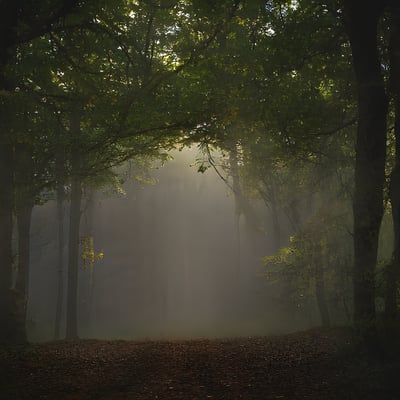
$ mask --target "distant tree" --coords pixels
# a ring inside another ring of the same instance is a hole
[[[351,275],[352,249],[349,245],[349,234],[346,230],[350,213],[344,214],[343,203],[336,200],[336,204],[331,201],[331,208],[328,213],[322,208],[309,217],[301,229],[292,236],[289,245],[280,249],[275,255],[264,258],[267,279],[280,284],[283,289],[281,294],[285,303],[290,305],[293,310],[305,312],[310,306],[310,299],[315,301],[320,317],[321,325],[327,327],[334,323],[342,323],[350,318],[351,302]],[[346,206],[347,210],[350,211],[350,207]]]

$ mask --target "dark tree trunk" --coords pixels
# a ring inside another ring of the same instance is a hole
[[[82,190],[80,181],[75,178],[72,183],[71,188],[71,201],[70,212],[69,235],[68,262],[68,276],[67,299],[66,339],[74,339],[78,338],[77,314],[78,280],[79,241],[80,219],[81,213],[80,208],[81,204]]]
[[[15,308],[17,324],[17,333],[18,341],[22,342],[26,341],[26,315],[29,295],[30,253],[30,236],[31,218],[35,200],[34,169],[31,146],[23,143],[17,143],[14,148],[14,170],[15,200],[18,240],[18,256],[17,271],[14,294],[15,296]]]
[[[0,244],[0,342],[13,342],[15,337],[16,327],[16,322],[13,316],[13,299],[11,290],[12,280],[12,264],[13,260],[12,245],[13,216],[14,202],[13,158],[14,158],[12,142],[7,138],[7,133],[3,127],[0,133]],[[7,80],[4,70],[10,56],[9,52],[9,48],[13,43],[15,34],[14,30],[17,20],[17,9],[16,5],[1,3],[0,8],[0,90],[10,91],[13,89]]]
[[[4,143],[0,141],[0,242],[0,342],[14,342],[17,327],[14,309],[14,301],[11,290],[12,280],[12,264],[13,260],[12,247],[13,215],[14,201],[13,194],[14,190],[13,173],[13,147],[9,144]]]
[[[358,91],[358,123],[356,144],[355,187],[353,208],[354,218],[354,267],[353,274],[354,296],[354,321],[361,330],[361,334],[374,335],[375,313],[375,272],[377,257],[379,231],[383,212],[383,189],[385,177],[387,101],[381,69],[377,40],[377,24],[385,5],[385,1],[379,0],[346,0],[344,4],[345,21],[350,40],[351,47]]]
[[[24,342],[27,340],[26,331],[26,317],[29,293],[29,281],[30,249],[30,235],[31,219],[33,207],[33,203],[17,207],[17,218],[18,240],[18,269],[15,288],[17,328],[18,342]]]
[[[389,321],[396,319],[398,312],[398,305],[397,307],[398,299],[398,286],[400,270],[400,164],[396,164],[390,176],[390,198],[392,209],[392,216],[394,231],[394,248],[392,261],[387,265],[385,273],[385,319]],[[399,121],[396,121],[396,130],[399,130]],[[397,136],[396,141],[400,141],[400,136]]]
[[[55,324],[54,339],[56,340],[60,339],[62,313],[64,296],[64,281],[63,277],[64,271],[64,246],[65,242],[64,237],[64,199],[65,197],[63,184],[59,183],[57,189],[57,213],[58,235],[57,258],[57,292],[56,307]]]
[[[390,177],[390,188],[389,192],[392,210],[392,216],[394,231],[394,243],[393,260],[387,267],[386,271],[385,302],[385,316],[388,321],[395,320],[398,315],[398,290],[400,271],[400,5],[395,4],[391,10],[391,34],[389,46],[390,68],[390,90],[394,101],[395,121],[394,134],[395,132],[395,165]]]

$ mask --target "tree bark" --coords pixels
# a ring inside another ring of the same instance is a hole
[[[395,320],[398,315],[398,289],[400,273],[400,5],[395,4],[390,10],[391,22],[391,32],[389,46],[390,72],[390,92],[394,102],[395,122],[394,128],[395,140],[395,165],[390,176],[390,183],[389,192],[392,211],[392,216],[394,231],[394,246],[392,262],[386,267],[385,296],[385,317],[387,321]]]
[[[13,298],[11,290],[12,280],[12,265],[13,261],[12,246],[13,216],[14,200],[13,191],[14,193],[13,170],[13,149],[12,145],[0,141],[0,146],[0,245],[0,342],[14,342],[17,327],[13,308]]]
[[[377,24],[385,6],[385,1],[377,0],[346,0],[344,4],[344,15],[351,46],[358,93],[358,121],[356,145],[355,180],[355,189],[353,206],[354,224],[354,267],[353,271],[354,303],[354,320],[357,326],[361,328],[362,333],[368,334],[374,330],[375,319],[376,315],[375,306],[375,272],[377,256],[379,231],[383,213],[383,189],[385,176],[387,99],[381,69],[377,40]]]
[[[17,342],[23,342],[27,341],[26,324],[27,307],[28,303],[29,291],[30,241],[30,236],[31,218],[33,207],[33,202],[17,207],[17,218],[18,240],[18,269],[15,287],[16,314],[17,332]]]
[[[32,149],[30,145],[25,143],[17,143],[14,147],[14,174],[15,208],[17,224],[18,250],[18,255],[17,272],[14,290],[16,319],[17,325],[17,341],[21,342],[25,342],[27,338],[26,327],[26,317],[29,294],[30,254],[30,236],[31,218],[37,192],[34,179],[35,168],[32,156]]]
[[[13,260],[12,245],[13,216],[14,202],[14,187],[13,172],[14,150],[11,140],[7,137],[8,133],[2,128],[0,135],[0,247],[0,342],[14,342],[16,327],[16,322],[13,316],[13,298],[11,290],[12,278],[12,264]],[[10,57],[9,50],[15,39],[15,34],[14,30],[17,20],[17,10],[16,5],[0,3],[0,75],[0,90],[9,91],[13,89],[7,79],[4,70]]]

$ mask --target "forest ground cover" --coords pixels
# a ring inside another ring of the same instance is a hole
[[[272,337],[257,337],[211,340],[207,339],[159,341],[113,341],[93,340],[61,341],[0,349],[0,399],[66,399],[71,400],[104,399],[167,399],[171,400],[222,399],[400,399],[400,381],[397,376],[400,369],[400,360],[394,357],[373,359],[355,352],[350,332],[341,330],[312,330],[304,332]]]

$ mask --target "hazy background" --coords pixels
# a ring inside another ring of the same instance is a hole
[[[99,191],[94,196],[92,215],[84,211],[81,222],[83,234],[90,224],[96,252],[104,252],[103,260],[95,262],[93,270],[81,269],[79,292],[79,335],[83,337],[134,339],[149,338],[208,337],[281,333],[312,326],[316,321],[312,311],[306,317],[286,308],[281,288],[265,279],[261,258],[270,253],[273,240],[270,235],[268,211],[258,203],[254,204],[260,223],[257,227],[249,225],[241,215],[238,229],[235,211],[235,200],[232,192],[212,168],[202,174],[192,165],[198,155],[196,148],[173,152],[174,158],[163,166],[150,172],[155,184],[140,183],[132,177],[123,184],[126,195],[112,195]],[[32,262],[28,319],[31,340],[49,340],[53,338],[57,281],[57,230],[55,201],[50,201],[47,205],[35,207],[32,224]]]

